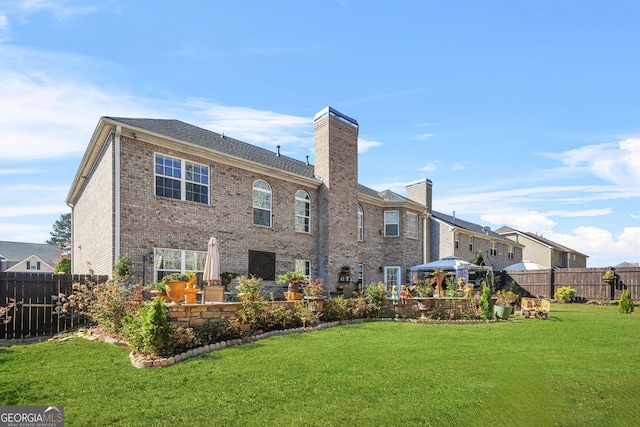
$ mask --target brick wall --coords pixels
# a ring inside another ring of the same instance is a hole
[[[113,176],[114,172],[113,145],[113,135],[109,135],[104,149],[96,161],[96,165],[87,178],[85,186],[73,209],[72,220],[72,274],[89,274],[110,275],[112,271],[114,247],[113,242],[114,223],[113,206]]]

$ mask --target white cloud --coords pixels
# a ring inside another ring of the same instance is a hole
[[[17,8],[21,11],[27,13],[33,13],[45,10],[52,12],[58,20],[62,20],[70,16],[77,15],[83,15],[95,12],[97,9],[94,5],[88,6],[85,1],[77,0],[20,0],[17,5]]]
[[[436,170],[437,170],[437,164],[440,162],[436,160],[418,169],[419,171],[426,172],[432,172]]]
[[[264,146],[313,147],[312,119],[242,107],[224,106],[201,99],[189,99],[185,101],[159,100],[132,97],[107,87],[102,88],[70,74],[70,70],[57,68],[49,64],[67,63],[73,69],[89,69],[83,58],[67,55],[54,55],[48,53],[0,46],[0,56],[7,60],[0,65],[0,126],[3,130],[3,148],[2,155],[4,159],[24,159],[24,153],[28,152],[31,159],[59,158],[82,155],[98,121],[101,116],[157,117],[171,116],[252,144]],[[382,144],[374,141],[361,140],[363,151]]]
[[[546,155],[561,161],[564,167],[571,169],[582,169],[606,181],[622,186],[640,186],[640,137],[632,137],[613,143],[606,143],[586,146],[560,153]]]
[[[0,240],[22,242],[39,242],[43,243],[52,236],[50,234],[53,226],[15,223],[0,223]]]
[[[370,149],[374,147],[382,146],[383,144],[380,142],[367,140],[360,138],[358,140],[358,153],[364,153],[368,151]]]
[[[412,138],[412,139],[417,140],[426,140],[435,136],[437,135],[433,133],[425,133],[427,134],[422,134]]]

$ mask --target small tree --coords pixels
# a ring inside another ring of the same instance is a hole
[[[631,295],[630,290],[627,289],[622,291],[620,300],[618,308],[620,313],[627,314],[631,314],[634,310],[634,304]]]
[[[484,281],[483,286],[482,294],[480,299],[479,304],[480,313],[483,318],[487,320],[491,319],[494,315],[494,304],[492,298],[492,294],[490,289]]]

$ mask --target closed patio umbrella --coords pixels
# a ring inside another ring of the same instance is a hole
[[[208,243],[208,248],[207,255],[204,268],[203,277],[203,281],[209,284],[215,284],[220,282],[220,258],[217,240],[213,237],[211,237]],[[205,293],[203,289],[203,303],[204,301],[204,295]]]

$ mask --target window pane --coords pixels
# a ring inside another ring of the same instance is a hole
[[[254,208],[253,213],[253,223],[257,225],[270,226],[271,226],[271,217],[270,212],[271,211]]]

